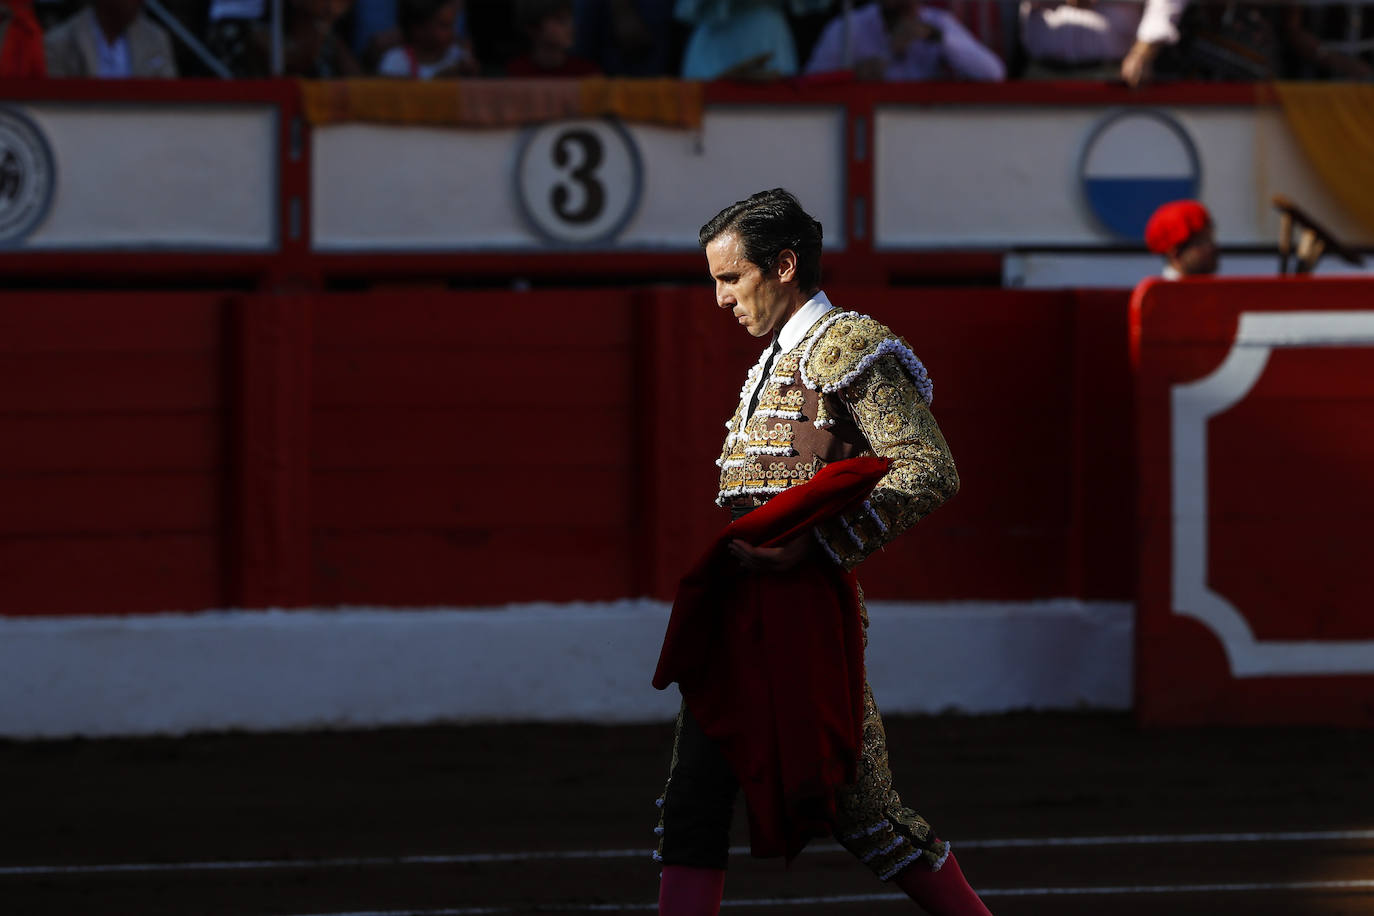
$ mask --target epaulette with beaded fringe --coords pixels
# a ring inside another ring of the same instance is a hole
[[[893,355],[912,378],[923,401],[929,406],[933,399],[933,386],[924,366],[904,339],[895,335],[888,327],[868,316],[848,311],[827,316],[808,342],[801,359],[801,381],[809,388],[827,394],[842,391],[885,354]]]

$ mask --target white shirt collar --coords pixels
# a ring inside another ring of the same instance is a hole
[[[822,290],[806,302],[782,327],[776,338],[781,353],[786,353],[799,344],[807,332],[820,317],[835,308]]]

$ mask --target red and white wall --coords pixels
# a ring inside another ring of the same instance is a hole
[[[648,288],[534,292],[402,292],[288,296],[181,293],[32,293],[6,302],[0,360],[9,379],[0,409],[4,496],[0,660],[7,695],[26,697],[0,710],[0,733],[23,735],[516,719],[646,720],[671,715],[675,700],[647,686],[676,578],[723,520],[712,502],[720,431],[755,346],[715,309],[707,289]],[[964,492],[869,565],[862,580],[874,608],[871,679],[892,711],[1130,705],[1133,465],[1125,297],[1115,294],[830,288],[834,300],[870,312],[906,332],[936,379],[936,411],[958,458]]]
[[[1272,228],[1262,193],[1297,167],[1269,109],[1240,87],[1062,96],[1056,87],[830,87],[802,100],[788,90],[709,86],[702,134],[637,129],[660,171],[621,243],[572,249],[548,243],[486,198],[500,190],[479,168],[442,177],[448,206],[425,210],[424,239],[396,245],[368,194],[423,194],[412,157],[462,166],[465,155],[510,159],[514,130],[472,145],[430,129],[308,128],[293,84],[52,84],[8,92],[53,143],[58,180],[48,221],[0,254],[0,636],[0,735],[31,736],[524,719],[624,722],[667,718],[677,703],[648,686],[676,577],[723,520],[712,502],[722,424],[758,346],[713,308],[694,229],[722,203],[662,177],[666,156],[747,178],[776,147],[742,137],[772,110],[811,140],[788,149],[785,168],[827,217],[826,290],[837,303],[884,319],[910,340],[935,379],[935,411],[960,464],[963,492],[862,570],[874,617],[868,673],[886,710],[1135,707],[1146,722],[1369,721],[1370,700],[1362,418],[1369,281],[1225,281],[1148,286],[1132,304],[1119,264],[1096,290],[1061,258],[1120,258],[1124,253],[1079,206],[1069,144],[1115,103],[1172,108],[1198,141],[1204,166],[1259,129],[1267,156],[1204,174],[1226,218],[1222,239],[1259,257]],[[941,278],[997,282],[1007,261],[1042,270],[1033,246],[1054,242],[1056,289],[932,288]],[[1044,141],[999,146],[980,141],[1013,123]],[[83,116],[125,120],[92,147]],[[403,167],[356,157],[381,137]]]
[[[1370,402],[1374,393],[1374,286],[1366,281],[1263,281],[1181,284],[1152,283],[1137,290],[1132,309],[1140,457],[1139,712],[1146,723],[1291,722],[1374,725],[1374,578],[1369,561],[1374,552],[1374,477],[1369,472],[1374,455]]]

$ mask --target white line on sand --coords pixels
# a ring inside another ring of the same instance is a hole
[[[314,870],[342,868],[511,863],[547,860],[580,860],[649,858],[648,847],[635,849],[567,850],[300,859],[201,861],[149,863],[104,863],[73,865],[50,865],[0,866],[0,877],[13,876],[26,877],[131,873],[187,872],[192,871]],[[1172,844],[1215,844],[1374,840],[1374,829],[1351,830],[1115,835],[1075,837],[1036,837],[954,841],[959,849],[988,849],[1034,847],[1101,847]],[[841,851],[835,843],[814,843],[807,850],[821,853]],[[730,848],[733,855],[748,854],[748,846]],[[478,910],[461,910],[463,914],[485,912]],[[437,916],[448,911],[432,911]]]
[[[1117,895],[1251,893],[1255,892],[1309,890],[1336,891],[1374,891],[1374,879],[1366,880],[1345,880],[1175,885],[1145,885],[986,889],[978,891],[981,897],[1043,897]],[[534,904],[515,907],[472,907],[360,911],[313,914],[307,916],[503,916],[507,914],[540,912],[652,912],[657,910],[657,903],[619,904],[583,904],[559,903],[543,905]],[[723,908],[763,908],[855,903],[873,903],[906,900],[905,895],[897,893],[871,893],[865,894],[782,898],[726,899]]]

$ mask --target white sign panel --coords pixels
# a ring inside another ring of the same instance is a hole
[[[1156,199],[1198,196],[1213,213],[1219,241],[1226,245],[1275,245],[1279,221],[1269,202],[1274,193],[1289,195],[1351,245],[1374,245],[1374,237],[1349,218],[1309,166],[1278,109],[1270,107],[1153,109],[981,107],[975,109],[885,106],[875,115],[875,242],[881,249],[979,248],[1138,247],[1144,219]]]
[[[272,106],[156,105],[43,102],[7,110],[20,113],[52,152],[51,174],[43,177],[41,160],[29,159],[19,164],[28,193],[38,194],[45,184],[52,203],[27,227],[0,226],[0,245],[36,250],[88,249],[270,251],[277,247],[278,153],[278,119]],[[12,119],[0,118],[0,161],[9,162],[12,176],[16,161]],[[35,198],[23,204],[0,189],[0,221],[22,208],[33,206]]]
[[[555,122],[532,129],[450,129],[349,124],[317,128],[313,135],[312,244],[316,251],[495,251],[696,249],[698,228],[721,208],[762,189],[789,187],[825,228],[827,248],[842,248],[845,198],[844,113],[839,106],[777,108],[728,107],[708,109],[701,130],[691,131],[591,119]]]

